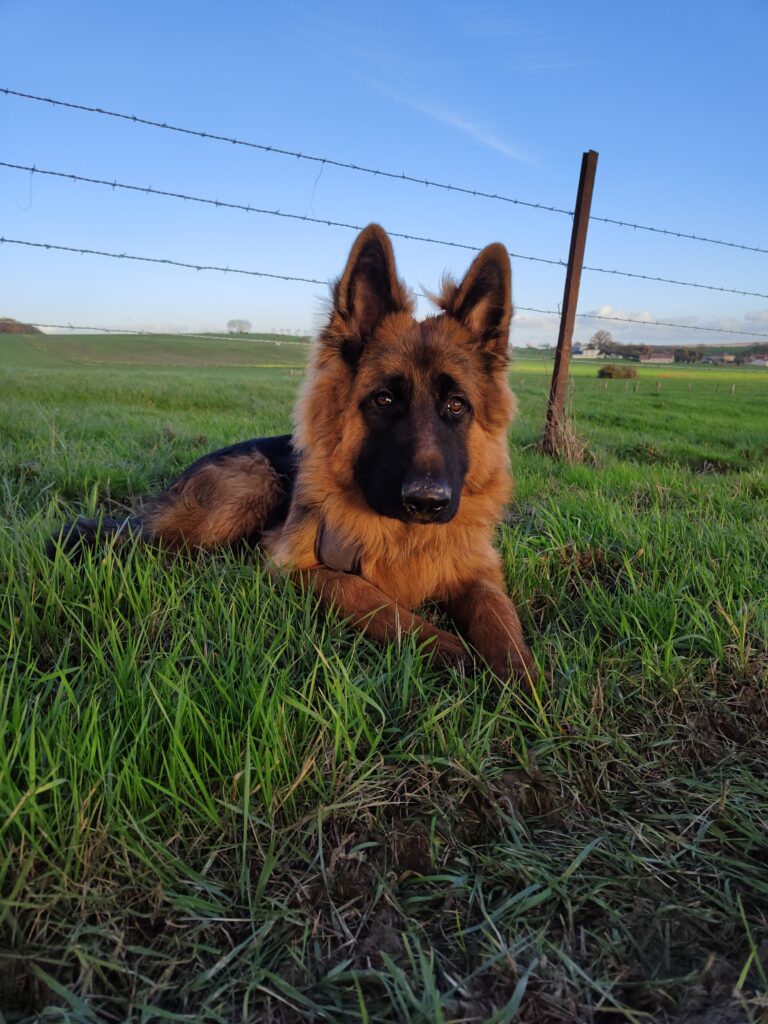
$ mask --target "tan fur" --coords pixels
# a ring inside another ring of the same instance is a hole
[[[147,531],[169,549],[185,546],[207,548],[230,544],[248,534],[258,532],[280,499],[281,487],[275,470],[262,454],[231,456],[224,461],[204,466],[187,479],[183,478],[170,488],[162,500],[149,508],[144,518]]]

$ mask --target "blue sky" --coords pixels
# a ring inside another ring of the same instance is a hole
[[[308,153],[572,209],[583,150],[600,151],[593,213],[768,248],[765,42],[768,37],[768,3],[755,2],[538,3],[178,3],[0,0],[1,86]],[[571,218],[189,137],[0,94],[1,160],[361,225],[374,220],[395,231],[481,246],[498,239],[514,252],[554,259],[567,258]],[[0,168],[0,235],[27,240],[326,279],[341,272],[354,231],[128,193]],[[229,318],[246,317],[258,329],[315,329],[322,315],[325,287],[0,245],[0,314],[40,322],[178,330],[221,330]],[[593,223],[588,237],[586,264],[768,293],[768,256]],[[768,333],[768,300],[584,272],[579,310]],[[443,271],[463,274],[472,253],[422,242],[395,240],[399,269],[409,284],[434,289]],[[564,269],[514,259],[516,305],[554,310],[562,300]],[[664,344],[740,340],[690,331],[577,319],[577,340],[604,326],[621,340]],[[557,319],[520,310],[512,330],[515,344],[555,342]]]

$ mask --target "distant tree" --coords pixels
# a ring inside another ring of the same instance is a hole
[[[686,347],[682,347],[674,350],[674,360],[678,363],[694,364],[700,362],[702,358],[703,352],[700,348]]]
[[[250,332],[252,325],[249,321],[242,319],[234,319],[227,322],[227,328],[230,333],[235,333],[240,334]]]
[[[591,344],[596,347],[602,352],[610,353],[616,351],[618,347],[610,332],[606,330],[600,329],[594,333],[590,340]]]

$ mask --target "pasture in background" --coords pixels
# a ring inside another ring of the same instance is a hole
[[[0,803],[4,1013],[28,1021],[50,1004],[65,1021],[141,1019],[384,1020],[644,1020],[679,1022],[709,1010],[757,1021],[766,989],[766,758],[768,754],[768,375],[764,370],[640,366],[638,381],[598,380],[596,364],[572,364],[571,407],[590,459],[574,467],[537,455],[552,363],[517,354],[510,370],[521,411],[510,435],[517,495],[499,535],[510,587],[535,652],[553,671],[553,682],[534,695],[491,679],[438,670],[412,637],[386,651],[330,620],[251,557],[224,553],[173,559],[140,547],[96,550],[79,565],[43,559],[43,540],[67,515],[122,512],[206,451],[240,439],[287,430],[308,347],[299,339],[0,336],[1,515],[0,550]]]

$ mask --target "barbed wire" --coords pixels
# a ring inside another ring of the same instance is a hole
[[[768,254],[768,248],[716,239],[706,236],[683,232],[678,230],[644,225],[612,218],[590,215],[590,221],[600,222],[616,226],[665,235],[683,239],[763,254]]]
[[[224,335],[212,333],[201,333],[141,330],[133,328],[111,328],[89,325],[31,322],[34,326],[55,329],[78,330],[121,335],[144,335],[160,337],[169,336],[210,340],[228,340],[239,337],[237,333]],[[746,337],[768,338],[768,332],[737,331],[732,329],[716,328],[656,320],[648,321],[635,318],[621,317],[602,314],[576,313],[577,317],[626,323],[637,324],[647,327],[669,327],[711,333],[725,334]],[[292,344],[306,347],[309,341],[301,341],[288,338],[249,338],[248,339],[267,343]],[[523,306],[515,304],[515,311],[532,312],[560,317],[561,313],[557,310]]]
[[[634,318],[613,316],[605,314],[593,314],[576,312],[577,317],[636,324],[648,327],[669,327],[702,332],[724,334],[746,337],[768,338],[768,332],[739,331],[730,329],[709,327],[656,320],[650,321]],[[560,310],[544,309],[514,305],[515,310],[521,310],[557,316],[558,318],[562,315]]]
[[[76,247],[6,238],[0,235],[0,244],[18,245],[49,250],[69,252],[84,255],[91,255],[173,266],[200,271],[210,271],[323,285],[327,285],[329,281],[305,277],[214,265],[189,263],[166,258],[149,257],[122,253],[116,253],[82,247]],[[683,329],[710,330],[725,333],[748,334],[752,336],[764,336],[749,332],[732,332],[709,328],[697,328],[681,324],[665,323],[664,326],[679,327]],[[595,318],[613,319],[650,325],[645,321],[622,318],[600,317],[588,314],[576,314],[582,316],[591,316]],[[557,311],[536,310],[540,312],[553,313]],[[421,297],[430,298],[420,293],[414,293]]]
[[[539,203],[527,201],[496,193],[491,193],[401,173],[378,169],[325,157],[302,153],[274,146],[184,127],[96,107],[88,106],[35,95],[0,87],[0,94],[46,103],[57,106],[96,114],[192,136],[304,160],[386,178],[400,180],[435,188],[508,203],[572,216],[572,211]]]
[[[48,243],[43,243],[0,237],[0,244],[12,244],[52,250],[69,252],[85,255],[95,255],[104,257],[167,265],[200,271],[212,271],[298,282],[327,285],[329,281],[299,276],[279,274],[260,271],[210,265],[189,263],[165,258],[158,258],[110,252],[81,247],[74,247]]]
[[[762,293],[702,283],[679,280],[633,272],[584,265],[582,269],[586,271],[619,276],[674,285],[751,297],[768,298],[768,293]]]
[[[239,338],[246,340],[277,345],[294,345],[305,348],[312,342],[309,337],[305,342],[294,337],[253,337],[249,331],[243,335],[236,333],[223,334],[213,333],[197,333],[182,331],[152,331],[133,328],[112,328],[90,325],[80,325],[69,323],[46,323],[30,321],[33,326],[52,329],[87,331],[117,335],[161,337],[173,337],[195,339],[228,341]],[[750,332],[682,324],[656,320],[650,321],[599,314],[577,313],[577,317],[637,324],[648,327],[659,327],[664,326],[689,330],[751,337],[768,338],[768,333]],[[560,316],[560,311],[521,306],[516,304],[515,310]]]
[[[29,321],[32,326],[43,328],[67,330],[90,331],[101,333],[132,336],[137,335],[155,337],[173,337],[204,340],[229,341],[240,338],[245,340],[269,344],[286,345],[295,345],[300,347],[307,348],[311,339],[307,335],[307,340],[301,341],[296,335],[284,338],[271,335],[267,337],[255,337],[249,332],[235,332],[224,334],[214,333],[200,333],[172,331],[152,331],[133,328],[111,328],[89,325],[64,324]]]
[[[62,178],[78,182],[105,186],[114,190],[119,189],[187,201],[245,212],[266,215],[358,231],[363,230],[364,226],[321,218],[258,207],[251,205],[201,197],[183,193],[157,189],[150,186],[140,186],[106,179],[92,178],[70,173],[39,168],[34,165],[23,165],[0,161],[0,167]],[[394,231],[387,229],[389,235],[396,238],[445,246],[479,253],[482,247],[458,242]],[[528,261],[560,266],[567,266],[564,261],[511,252],[508,253],[511,257]]]
[[[396,172],[389,171],[285,149],[274,146],[184,127],[114,111],[30,94],[0,86],[0,93],[10,96],[100,115],[201,138],[256,149],[263,152],[276,154],[382,177],[409,182],[439,189],[565,215],[573,217],[573,211],[561,207],[527,201],[497,193],[492,193]],[[646,225],[620,219],[599,216],[592,214],[590,220],[611,225],[757,253],[768,254],[767,248],[724,240],[668,228]]]
[[[237,203],[137,185],[40,168],[33,165],[22,165],[0,160],[0,167],[61,178],[76,182],[99,185],[111,188],[154,195],[218,207],[291,219],[358,231],[362,230],[363,226],[300,214],[295,214]],[[594,267],[584,265],[583,270],[587,271],[738,295],[751,297],[768,298],[768,293],[759,293],[723,286],[679,280],[610,268]],[[481,252],[481,247],[459,242],[393,231],[389,231],[391,237],[451,247],[474,252]],[[562,267],[568,266],[566,261],[508,251],[511,258]]]

